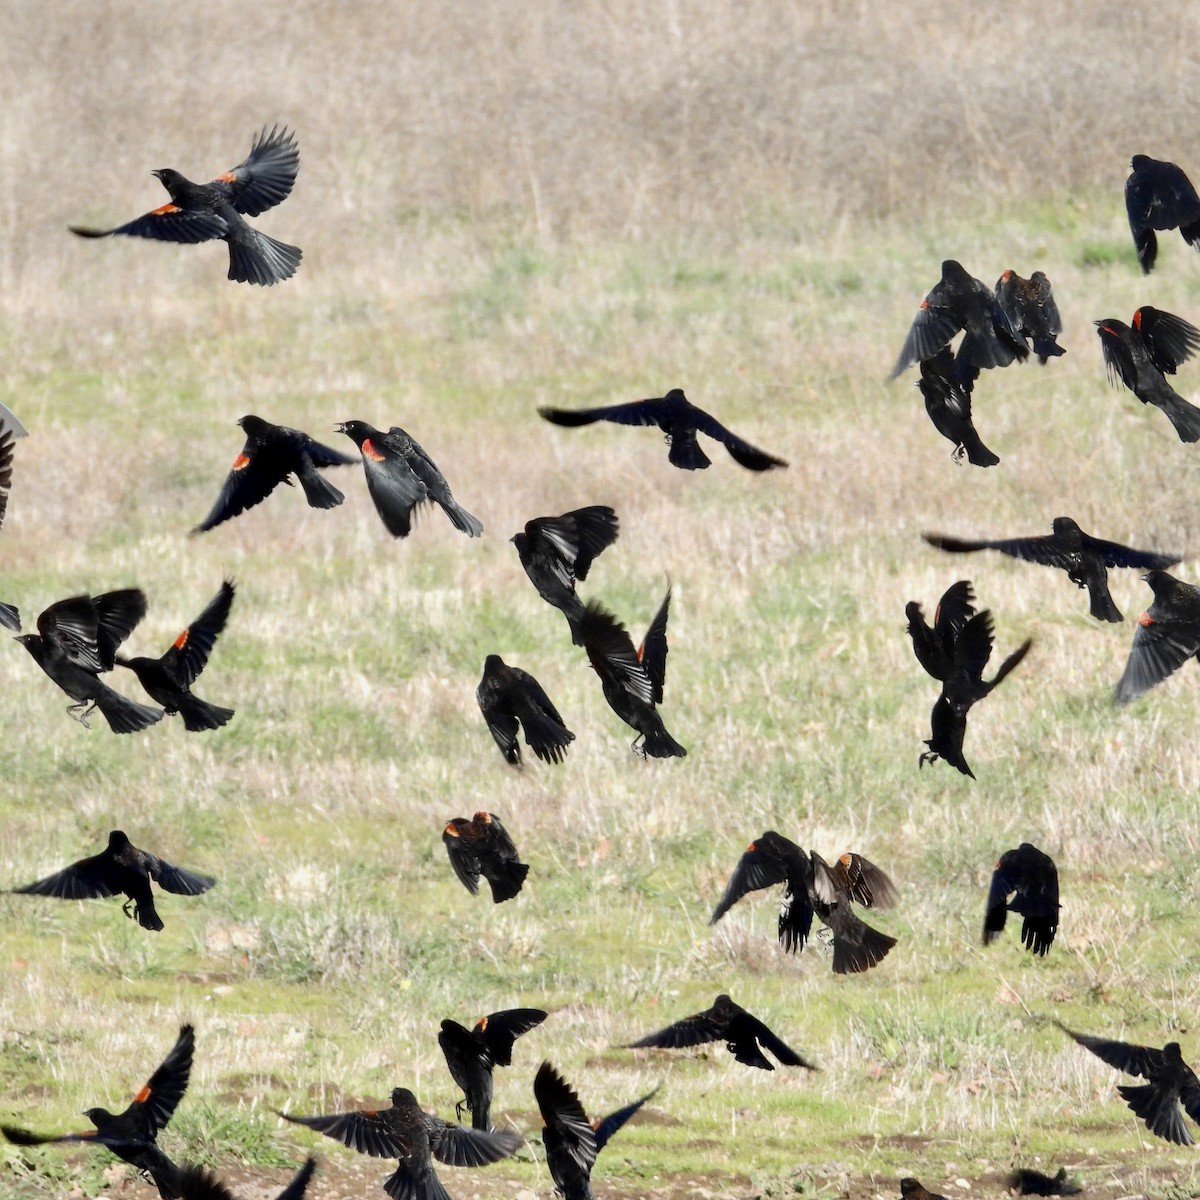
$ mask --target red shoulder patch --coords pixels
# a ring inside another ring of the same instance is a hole
[[[1140,330],[1142,319],[1142,311],[1140,307],[1133,313],[1132,323],[1134,327]]]
[[[226,172],[216,177],[213,182],[237,183],[237,175],[232,172]]]
[[[1014,273],[1011,269],[1007,269],[1002,273],[1001,280],[1006,282],[1012,279]]]
[[[369,437],[362,442],[361,451],[364,456],[376,462],[381,462],[385,460],[385,455],[379,452],[374,446]]]
[[[182,650],[186,645],[189,639],[190,629],[184,629],[173,644],[173,648],[177,650]]]
[[[134,1098],[134,1102],[139,1102],[144,1103],[150,1098],[151,1092],[151,1087],[147,1084],[141,1088]]]
[[[1138,619],[1138,626],[1147,627],[1156,623],[1155,619],[1151,617],[1148,611],[1142,614]]]
[[[927,298],[922,299],[918,306],[918,310],[928,309],[929,303]]]
[[[756,852],[758,848],[756,842],[752,842],[747,846],[746,853],[751,853]]]
[[[461,833],[453,822],[446,824],[444,831],[444,835],[448,835],[457,838],[461,838]]]
[[[243,453],[237,456],[232,466],[232,470],[236,471],[244,469],[251,463],[251,458]]]
[[[151,211],[146,215],[155,216],[166,215],[182,211],[180,207],[172,203],[167,203]]]

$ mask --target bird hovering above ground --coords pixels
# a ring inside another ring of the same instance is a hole
[[[478,894],[478,881],[481,875],[489,882],[494,904],[511,899],[520,892],[529,868],[518,860],[518,853],[512,840],[496,815],[486,811],[478,811],[471,820],[456,817],[446,824],[442,837],[452,866],[458,878],[472,895]]]
[[[212,1172],[201,1166],[187,1166],[179,1170],[177,1184],[181,1200],[236,1200],[233,1194]],[[316,1166],[316,1160],[310,1156],[275,1200],[301,1200],[305,1193]]]
[[[282,201],[291,192],[299,167],[298,145],[293,134],[277,127],[259,132],[245,161],[207,183],[193,183],[171,167],[151,171],[167,190],[171,201],[124,225],[108,229],[71,225],[69,231],[86,238],[128,235],[179,243],[197,243],[220,238],[229,245],[229,280],[269,286],[291,277],[297,269],[303,255],[300,249],[269,237],[247,224],[242,216],[257,216]]]
[[[989,890],[983,930],[983,945],[990,945],[1004,929],[1008,910],[1023,917],[1021,936],[1023,945],[1034,954],[1044,956],[1053,943],[1059,921],[1059,891],[1057,867],[1051,858],[1030,843],[1021,843],[1019,847],[1004,852],[996,863]]]
[[[927,413],[936,430],[956,446],[951,457],[960,465],[964,454],[972,465],[987,467],[998,465],[1000,459],[983,444],[973,424],[971,396],[972,383],[964,384],[956,378],[953,355],[947,346],[933,356],[920,362],[920,378],[917,385],[922,393]]]
[[[932,678],[944,682],[954,666],[954,646],[962,629],[975,613],[975,595],[970,581],[959,581],[946,590],[937,605],[932,628],[925,621],[920,603],[911,600],[906,606],[907,628],[917,660]]]
[[[168,1123],[187,1089],[194,1052],[194,1031],[191,1024],[181,1026],[179,1038],[167,1056],[123,1112],[114,1114],[103,1108],[90,1108],[83,1113],[96,1126],[94,1130],[68,1134],[43,1136],[14,1126],[0,1123],[0,1130],[10,1143],[26,1146],[60,1142],[80,1142],[100,1144],[156,1183],[162,1200],[175,1200],[179,1195],[179,1169],[156,1144],[156,1136]]]
[[[1200,654],[1200,588],[1177,579],[1164,570],[1152,570],[1143,577],[1155,595],[1148,609],[1139,617],[1129,658],[1122,676],[1115,689],[1115,698],[1118,703],[1128,703],[1163,681],[1181,667],[1189,658]]]
[[[1131,173],[1125,184],[1125,197],[1128,219],[1138,259],[1144,274],[1149,274],[1155,265],[1157,250],[1156,230],[1170,230],[1178,227],[1184,239],[1191,247],[1200,248],[1200,198],[1185,172],[1174,163],[1138,154],[1131,159]]]
[[[521,767],[520,745],[517,739],[518,723],[524,730],[526,742],[538,758],[547,763],[563,762],[568,745],[575,739],[575,734],[567,729],[560,715],[536,679],[520,668],[508,666],[499,655],[491,654],[485,660],[483,674],[476,693],[477,703],[488,727],[507,763]]]
[[[1153,569],[1171,566],[1181,561],[1178,556],[1136,549],[1087,535],[1071,517],[1055,517],[1050,535],[994,540],[970,540],[932,533],[922,534],[924,540],[936,548],[955,553],[992,549],[1013,557],[1064,570],[1072,582],[1088,591],[1091,615],[1098,620],[1116,623],[1123,619],[1109,592],[1106,569],[1119,567]]]
[[[1005,270],[995,286],[996,298],[1015,333],[1030,340],[1040,363],[1044,365],[1050,356],[1061,356],[1066,352],[1054,339],[1062,332],[1061,320],[1050,282],[1042,271],[1034,271],[1029,279],[1024,279],[1011,270]]]
[[[609,421],[623,425],[656,426],[662,430],[670,447],[669,460],[672,465],[685,470],[706,469],[712,462],[698,443],[697,434],[702,433],[722,443],[736,462],[747,469],[758,472],[787,467],[788,463],[757,448],[731,432],[708,413],[689,402],[681,389],[673,388],[665,396],[609,406],[580,410],[569,410],[552,407],[539,407],[538,412],[544,419],[560,426],[575,427],[599,421]]]

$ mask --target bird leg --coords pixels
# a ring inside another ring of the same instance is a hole
[[[643,745],[645,738],[644,734],[639,733],[635,738],[631,744],[631,749],[634,755],[642,759],[646,759],[647,755]]]
[[[90,729],[91,727],[87,718],[96,706],[95,701],[84,701],[67,707],[68,714],[86,728]]]
[[[460,1121],[462,1120],[463,1111],[469,1108],[467,1101],[464,1099],[457,1102],[455,1106],[456,1119]]]
[[[919,755],[919,769],[923,767],[926,763],[932,763],[937,761],[940,756],[937,752],[929,750]]]
[[[959,443],[952,452],[952,459],[957,465],[961,466],[966,452],[965,444]]]
[[[131,898],[124,903],[122,910],[128,919],[134,919],[134,912],[130,911],[135,907],[135,901]]]

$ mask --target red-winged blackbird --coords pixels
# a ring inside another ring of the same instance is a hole
[[[739,1062],[765,1070],[775,1070],[774,1066],[764,1055],[763,1048],[769,1050],[782,1065],[818,1069],[784,1043],[762,1022],[736,1003],[726,994],[720,994],[709,1009],[687,1017],[665,1028],[626,1045],[626,1048],[684,1048],[715,1041],[725,1041],[729,1051]]]
[[[1123,619],[1110,594],[1107,582],[1107,568],[1119,567],[1149,569],[1168,567],[1180,561],[1179,556],[1135,549],[1087,535],[1071,517],[1057,517],[1052,521],[1052,535],[996,540],[967,540],[939,534],[926,533],[922,536],[931,545],[949,552],[960,553],[991,549],[1013,557],[1064,570],[1072,582],[1088,591],[1091,615],[1098,620],[1116,623]]]
[[[778,943],[791,954],[802,950],[810,934],[814,914],[833,932],[833,973],[860,973],[880,963],[897,941],[865,924],[851,910],[852,901],[868,908],[891,909],[898,899],[892,882],[882,870],[858,854],[844,853],[831,868],[815,850],[806,855],[801,847],[774,831],[766,831],[747,847],[709,921],[714,925],[734,904],[749,892],[783,883],[778,924]]]
[[[1067,1180],[1066,1167],[1060,1167],[1056,1174],[1052,1177],[1031,1168],[1019,1168],[1013,1171],[1008,1178],[1007,1184],[1009,1189],[1015,1191],[1020,1195],[1059,1196],[1078,1195],[1082,1189],[1075,1183]]]
[[[1032,639],[1028,639],[1002,662],[994,678],[985,682],[982,673],[990,659],[994,640],[994,625],[991,612],[985,609],[969,619],[956,637],[953,663],[931,715],[931,737],[925,743],[929,749],[919,756],[919,766],[942,758],[964,774],[976,778],[962,754],[967,714],[974,704],[988,695],[1023,659],[1032,645]]]
[[[464,1107],[471,1113],[473,1129],[490,1129],[490,1110],[493,1094],[493,1066],[509,1066],[515,1039],[539,1025],[549,1016],[545,1010],[531,1008],[520,1008],[496,1012],[481,1018],[471,1030],[450,1019],[442,1020],[438,1040],[451,1076],[464,1093],[465,1099],[456,1105],[456,1116],[460,1118]]]
[[[186,730],[199,731],[220,728],[234,716],[234,710],[210,704],[193,695],[190,688],[207,663],[210,653],[228,618],[235,591],[233,581],[225,580],[217,594],[198,617],[180,634],[164,655],[158,658],[116,656],[116,664],[132,670],[147,693],[162,706],[168,715],[181,714]]]
[[[1181,397],[1166,380],[1165,374],[1174,374],[1179,364],[1193,355],[1200,344],[1200,330],[1175,315],[1143,305],[1134,314],[1132,328],[1115,317],[1103,318],[1095,321],[1109,380],[1114,385],[1118,379],[1144,404],[1151,404],[1164,411],[1182,442],[1189,443],[1200,440],[1200,410]]]
[[[362,421],[353,420],[338,424],[334,429],[351,438],[360,449],[369,490],[379,515],[388,531],[395,537],[406,537],[411,532],[413,511],[427,501],[440,506],[455,527],[473,538],[482,535],[483,525],[455,501],[445,477],[422,447],[402,428],[393,426],[385,433]]]
[[[1180,1104],[1193,1121],[1200,1122],[1200,1080],[1183,1060],[1179,1043],[1170,1042],[1160,1049],[1084,1035],[1058,1023],[1062,1030],[1109,1065],[1126,1073],[1146,1078],[1149,1082],[1142,1086],[1119,1085],[1118,1090],[1124,1101],[1155,1135],[1175,1144],[1192,1145],[1193,1139],[1181,1115]]]
[[[477,702],[489,729],[507,763],[519,767],[522,763],[517,735],[519,722],[526,740],[536,757],[547,763],[562,763],[568,746],[575,738],[537,680],[524,670],[506,665],[500,656],[492,654],[485,659],[483,674],[476,693]]]
[[[1004,366],[1027,357],[1029,352],[1022,337],[1014,331],[991,289],[981,281],[970,276],[956,260],[945,260],[942,264],[942,278],[921,302],[890,378],[895,378],[910,366],[933,357],[962,329],[966,332],[955,359],[955,379],[965,385],[972,384],[981,369]]]
[[[481,875],[489,881],[494,903],[500,903],[517,896],[530,869],[519,858],[515,845],[498,818],[490,812],[478,811],[471,820],[455,817],[444,827],[442,838],[455,874],[472,895],[478,894],[478,881]]]
[[[17,1127],[0,1124],[0,1130],[11,1143],[25,1146],[59,1142],[87,1142],[101,1145],[152,1179],[164,1200],[175,1200],[179,1195],[179,1169],[156,1145],[156,1135],[167,1125],[187,1088],[194,1051],[194,1029],[186,1023],[169,1054],[123,1112],[114,1114],[103,1108],[90,1108],[83,1113],[96,1126],[94,1130],[55,1136],[38,1135]]]
[[[85,594],[57,602],[38,615],[38,634],[17,637],[41,668],[76,703],[68,707],[68,713],[87,728],[87,716],[98,707],[115,733],[138,732],[162,719],[163,711],[129,701],[100,680],[97,674],[113,670],[116,650],[146,613],[145,595],[138,589],[125,589],[93,597]]]
[[[2,529],[6,513],[9,492],[11,488],[15,435],[12,429],[6,427],[0,417],[0,527]],[[19,632],[21,627],[18,608],[0,601],[0,625]]]
[[[649,1100],[658,1092],[658,1088],[604,1118],[591,1122],[575,1092],[549,1062],[543,1062],[535,1077],[533,1089],[545,1126],[542,1135],[547,1165],[558,1193],[565,1200],[594,1200],[590,1185],[590,1173],[598,1153],[617,1131]]]
[[[579,638],[595,671],[599,675],[605,699],[616,714],[639,734],[632,744],[635,753],[657,758],[686,756],[687,751],[667,732],[656,707],[663,699],[667,651],[666,631],[671,593],[669,589],[640,647],[635,648],[627,630],[615,617],[596,602],[588,602],[578,626]]]
[[[70,225],[71,232],[86,238],[129,235],[180,243],[196,243],[222,238],[229,245],[229,280],[269,286],[291,277],[297,269],[303,255],[300,249],[271,238],[247,224],[242,216],[257,216],[284,200],[292,189],[299,167],[298,145],[292,132],[277,127],[259,132],[245,161],[208,183],[196,184],[169,167],[152,171],[170,194],[171,201],[124,225],[107,230]]]
[[[900,1185],[902,1200],[947,1200],[947,1198],[939,1194],[930,1192],[915,1178],[910,1177],[901,1179]]]
[[[327,509],[340,505],[345,496],[319,473],[319,468],[354,464],[355,459],[315,441],[302,431],[271,423],[253,415],[245,415],[236,422],[246,432],[246,441],[223,485],[219,498],[208,516],[190,532],[197,533],[206,531],[260,503],[268,497],[280,483],[293,484],[290,476],[295,475],[304,490],[308,503],[312,508]]]
[[[375,1157],[399,1159],[398,1170],[382,1185],[392,1200],[450,1200],[433,1170],[433,1159],[451,1166],[476,1167],[493,1163],[513,1154],[522,1145],[522,1137],[512,1132],[478,1130],[447,1122],[422,1111],[412,1091],[398,1087],[391,1093],[392,1107],[381,1111],[360,1111],[302,1118],[278,1112],[285,1120],[312,1128],[359,1152]]]
[[[612,508],[605,506],[591,506],[552,517],[536,518],[526,523],[524,530],[509,539],[516,547],[524,570],[542,598],[565,614],[575,645],[581,645],[577,627],[585,609],[575,592],[575,580],[585,580],[594,559],[617,539],[619,531],[618,520]]]
[[[187,1166],[179,1170],[177,1183],[181,1200],[235,1200],[233,1194],[215,1175],[202,1166]],[[316,1166],[316,1161],[310,1156],[275,1200],[299,1200],[303,1197]]]
[[[935,356],[921,361],[918,386],[923,396],[927,413],[936,430],[956,446],[951,457],[960,464],[964,453],[972,465],[987,467],[997,465],[1000,459],[983,444],[973,424],[971,398],[972,384],[959,381],[955,376],[953,356],[948,348],[943,348]]]
[[[932,678],[944,682],[953,668],[955,643],[961,630],[975,613],[975,595],[970,581],[959,581],[946,590],[936,608],[932,628],[925,621],[920,603],[911,600],[906,606],[907,627],[917,661]]]
[[[12,889],[14,893],[43,895],[72,900],[107,897],[123,893],[128,899],[123,908],[125,915],[135,917],[143,928],[158,932],[164,926],[156,910],[151,885],[152,880],[169,893],[192,896],[200,894],[215,886],[216,879],[179,868],[131,844],[124,832],[116,830],[110,832],[106,848],[98,854],[78,861],[50,876],[19,888]]]
[[[1036,955],[1044,956],[1053,943],[1059,920],[1059,892],[1057,868],[1052,859],[1030,843],[1023,843],[1017,848],[1004,852],[996,863],[990,885],[982,937],[984,946],[991,944],[1004,929],[1008,910],[1023,917],[1021,936],[1023,945]]]
[[[1125,197],[1128,218],[1139,262],[1145,275],[1154,268],[1157,252],[1157,239],[1154,231],[1178,228],[1189,245],[1200,248],[1200,198],[1187,176],[1176,164],[1136,154],[1131,161],[1132,172],[1125,184]]]
[[[1143,577],[1154,593],[1154,598],[1148,609],[1139,617],[1129,658],[1122,676],[1115,689],[1115,698],[1118,703],[1130,702],[1160,683],[1177,670],[1191,657],[1200,655],[1200,588],[1183,582],[1162,570],[1152,570]]]
[[[1066,351],[1054,340],[1062,330],[1061,320],[1050,282],[1042,271],[1034,271],[1029,279],[1024,279],[1011,270],[1005,270],[995,286],[996,299],[1008,318],[1014,332],[1029,339],[1040,363],[1044,365],[1050,356],[1062,356]]]
[[[670,448],[669,460],[672,465],[687,470],[705,469],[711,465],[711,460],[698,444],[697,433],[702,433],[723,443],[733,459],[747,469],[758,472],[774,468],[786,468],[788,463],[757,448],[731,432],[708,413],[690,403],[680,388],[673,388],[664,396],[615,405],[582,410],[567,410],[551,407],[540,407],[537,412],[546,420],[561,426],[576,427],[603,420],[625,425],[660,427]]]

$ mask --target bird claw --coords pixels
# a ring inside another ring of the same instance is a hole
[[[463,1113],[468,1107],[466,1099],[456,1102],[455,1107],[456,1119],[461,1122]]]
[[[82,702],[69,706],[67,710],[68,714],[85,728],[90,730],[91,727],[88,718],[89,714],[94,710],[96,706],[94,701],[90,702]]]
[[[936,751],[929,750],[920,754],[919,759],[919,769],[928,763],[934,763],[939,759],[940,755]]]
[[[960,443],[956,446],[951,455],[952,459],[957,465],[961,466],[966,453],[965,445]]]
[[[636,756],[644,760],[647,756],[644,746],[645,735],[639,734],[631,744],[631,750]]]
[[[134,912],[130,911],[134,908],[134,901],[131,899],[123,903],[122,910],[127,918],[134,919]]]

